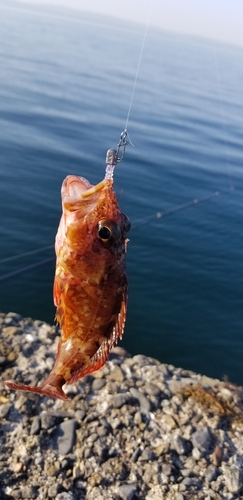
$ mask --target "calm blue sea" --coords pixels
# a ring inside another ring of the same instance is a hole
[[[127,268],[130,286],[128,316],[123,345],[131,353],[144,353],[162,361],[217,377],[228,376],[231,381],[243,384],[242,360],[243,356],[243,148],[243,49],[209,41],[162,32],[149,26],[128,127],[133,146],[128,147],[123,161],[115,170],[116,191],[121,194],[120,205],[132,222],[127,258]],[[53,244],[61,212],[60,189],[64,177],[69,174],[83,175],[92,183],[98,183],[104,176],[106,149],[116,146],[125,124],[145,27],[106,18],[57,9],[43,10],[9,2],[0,4],[0,211],[1,221],[0,244],[0,310],[16,312],[53,323],[55,312],[52,297],[54,261],[8,279],[1,279],[5,275],[54,256]],[[40,249],[39,253],[20,255]],[[17,256],[17,260],[5,260]]]

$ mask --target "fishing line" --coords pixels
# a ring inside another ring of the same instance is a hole
[[[214,64],[216,72],[216,79],[217,87],[219,102],[219,113],[221,121],[222,134],[224,146],[224,153],[226,169],[228,180],[228,189],[232,191],[235,188],[232,184],[230,168],[229,155],[229,151],[228,142],[226,136],[226,120],[224,110],[222,94],[221,81],[219,68],[218,61],[216,44],[212,29],[211,30],[211,35],[210,35],[213,45],[213,54]]]
[[[30,251],[25,252],[17,255],[5,258],[0,260],[0,265],[4,263],[5,263],[17,260],[23,257],[29,256],[42,252],[46,250],[53,249],[53,245],[49,245],[44,247]]]
[[[50,257],[50,258],[45,259],[33,264],[31,264],[20,269],[7,273],[4,275],[0,276],[0,282],[6,281],[16,276],[24,273],[29,271],[46,264],[52,261],[54,261],[54,257]]]
[[[169,216],[174,214],[174,213],[182,211],[189,207],[194,205],[198,205],[220,195],[220,192],[217,191],[203,198],[199,199],[196,198],[181,205],[176,206],[164,212],[159,211],[155,214],[149,216],[136,221],[135,222],[132,226],[134,229],[134,227],[138,227],[146,221],[155,219],[161,219]]]
[[[137,69],[134,81],[131,97],[125,126],[125,131],[127,131],[131,110],[134,98],[134,94],[137,83],[139,73],[145,44],[146,39],[148,30],[148,28],[150,21],[151,14],[154,2],[154,0],[153,0],[150,5],[149,16],[148,14],[147,22],[145,28],[140,54],[138,62]]]
[[[129,144],[133,145],[130,139],[127,129],[134,97],[135,90],[137,83],[139,73],[147,34],[151,14],[154,2],[154,0],[151,1],[149,13],[146,24],[143,38],[136,72],[134,80],[130,102],[128,109],[127,119],[126,120],[125,127],[120,136],[120,139],[117,145],[117,149],[108,149],[106,156],[106,164],[105,179],[113,179],[113,175],[114,169],[117,163],[121,162],[123,158],[125,153],[126,147]],[[122,153],[120,157],[119,155],[120,149],[122,149]]]

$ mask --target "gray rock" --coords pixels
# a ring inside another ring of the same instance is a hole
[[[169,376],[170,374],[170,372],[167,365],[165,364],[161,364],[160,366],[160,370],[165,376]]]
[[[43,457],[39,456],[37,457],[36,457],[34,461],[36,465],[40,465],[44,464],[44,460]]]
[[[78,479],[75,482],[75,488],[82,490],[85,490],[86,489],[86,485],[85,482]]]
[[[32,487],[28,486],[23,486],[21,489],[22,498],[25,499],[31,499],[35,497],[34,490]]]
[[[9,412],[11,407],[11,403],[4,403],[6,404],[0,405],[0,418],[6,418]]]
[[[19,488],[17,489],[12,490],[11,494],[13,499],[18,499],[22,498],[22,490]],[[6,500],[12,500],[10,499],[12,498],[8,496],[6,497],[3,497],[3,500],[5,500],[5,499],[6,498]],[[1,493],[1,489],[0,491]]]
[[[120,486],[117,491],[118,495],[123,499],[121,500],[132,500],[137,490],[137,485],[135,484],[124,484]]]
[[[92,384],[92,390],[94,391],[98,391],[106,385],[106,383],[105,379],[101,378],[97,378],[96,380],[95,378]]]
[[[148,382],[145,383],[144,389],[146,394],[151,395],[158,397],[160,395],[161,391],[155,384]]]
[[[178,487],[179,492],[185,492],[187,489],[186,485],[185,485],[182,483],[180,483]]]
[[[134,451],[132,455],[131,460],[132,462],[136,462],[141,453],[141,450],[138,446]]]
[[[175,500],[184,500],[184,495],[181,493],[177,492],[176,495]]]
[[[57,483],[53,484],[53,485],[49,487],[48,492],[48,496],[51,498],[56,498],[58,493],[60,492],[62,488],[61,484]]]
[[[38,434],[40,430],[41,425],[40,418],[37,414],[33,419],[32,422],[30,433],[32,435]]]
[[[75,417],[79,420],[83,420],[85,418],[86,414],[87,413],[83,410],[77,410],[75,413]]]
[[[193,446],[202,452],[208,452],[213,443],[213,437],[208,428],[209,427],[200,427],[197,431],[192,434],[192,440]]]
[[[187,468],[183,469],[182,470],[181,468],[180,473],[183,477],[188,477],[194,474],[193,473],[193,472]]]
[[[50,428],[55,426],[56,424],[56,420],[55,416],[45,412],[43,412],[40,417],[41,421],[41,428],[46,430]]]
[[[155,457],[153,453],[150,449],[146,448],[145,448],[142,453],[140,457],[139,458],[140,461],[145,461],[147,462],[153,460],[154,456]]]
[[[118,365],[114,365],[110,373],[110,378],[115,381],[120,382],[122,382],[124,379],[124,375],[121,369]]]
[[[66,492],[60,492],[62,493],[58,493],[56,497],[56,500],[74,500],[74,497],[72,493]]]
[[[195,479],[188,477],[187,477],[183,479],[182,483],[188,487],[190,486],[194,486],[196,483]]]
[[[196,464],[196,463],[193,457],[189,456],[187,460],[186,460],[184,465],[185,467],[186,468],[191,470],[194,469],[194,468]]]
[[[83,453],[83,457],[86,459],[90,457],[92,453],[91,452],[91,448],[89,447],[85,447]]]
[[[188,450],[187,441],[179,435],[175,434],[173,434],[171,439],[171,443],[172,447],[179,455],[183,455],[186,454],[187,450]]]
[[[134,387],[132,387],[131,386],[130,391],[133,397],[139,401],[141,411],[145,412],[149,412],[151,410],[151,406],[150,402],[146,396],[140,391]]]
[[[173,379],[168,381],[168,385],[170,390],[173,394],[175,394],[179,392],[184,388],[189,385],[190,385],[195,381],[189,377],[183,377],[185,378],[181,378],[178,380]]]
[[[236,465],[229,467],[225,467],[224,470],[225,483],[227,488],[229,492],[233,493],[237,493],[240,491],[243,486],[243,475],[242,470],[237,466]]]
[[[16,324],[15,320],[11,317],[6,317],[4,321],[5,325],[7,326],[11,326]]]
[[[10,312],[7,313],[5,317],[6,318],[11,318],[18,323],[22,318],[23,317],[19,314],[15,312],[10,311]]]
[[[139,411],[135,413],[134,416],[134,423],[137,425],[141,424],[143,420],[142,417],[142,413]]]
[[[58,425],[56,431],[57,445],[58,451],[61,455],[65,455],[71,452],[75,442],[75,438],[76,424],[77,426],[76,420],[72,419],[65,421]]]
[[[170,476],[172,471],[172,467],[171,465],[166,463],[162,463],[162,473],[167,476]]]
[[[112,405],[113,407],[118,409],[120,408],[127,403],[129,397],[128,394],[120,393],[116,394],[112,397]]]
[[[207,468],[205,474],[205,478],[210,482],[214,481],[216,478],[218,474],[218,470],[216,466],[212,464],[210,464]]]
[[[164,494],[162,485],[156,485],[151,488],[145,497],[145,500],[163,500],[164,498]]]

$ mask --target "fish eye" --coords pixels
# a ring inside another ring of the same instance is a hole
[[[105,225],[98,228],[98,234],[101,240],[105,242],[106,242],[110,239],[111,235],[111,229]]]
[[[117,225],[115,221],[108,219],[103,219],[98,222],[97,229],[97,235],[100,240],[104,245],[106,247],[108,247],[113,244],[115,240],[119,237],[120,233],[120,229],[118,225]]]

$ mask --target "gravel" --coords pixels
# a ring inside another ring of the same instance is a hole
[[[86,377],[65,389],[70,400],[66,402],[29,393],[9,391],[2,381],[13,378],[18,382],[37,384],[46,377],[54,363],[58,340],[58,332],[55,327],[11,312],[7,314],[0,313],[0,362],[1,366],[0,387],[0,499],[113,500],[234,500],[243,499],[243,419],[242,408],[243,392],[241,387],[170,365],[166,365],[143,355],[130,356],[124,349],[117,347],[111,352],[110,359],[102,370]]]

